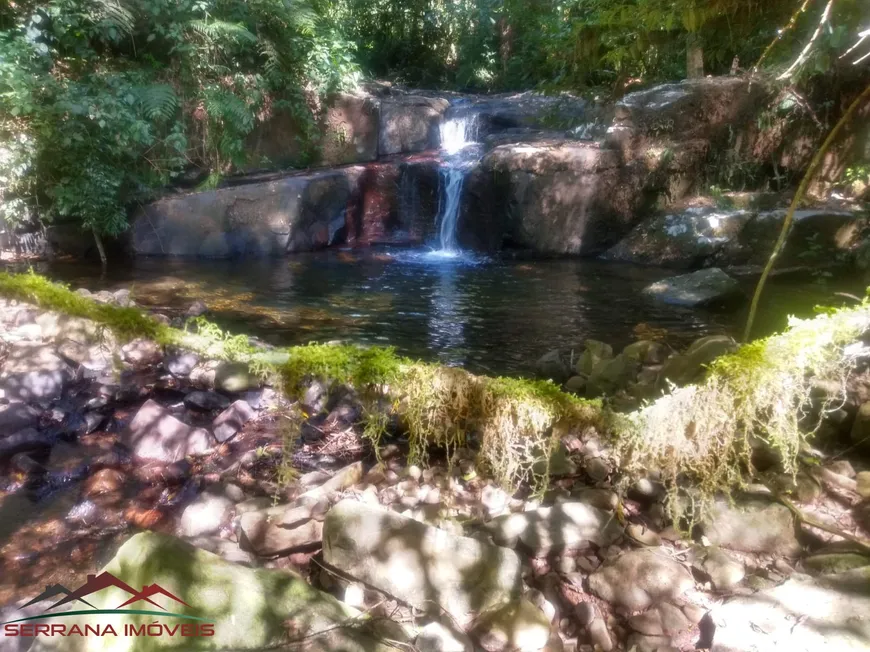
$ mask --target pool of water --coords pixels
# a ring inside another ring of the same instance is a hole
[[[375,250],[333,250],[272,260],[208,261],[141,259],[111,265],[104,275],[99,265],[57,262],[40,264],[38,270],[73,286],[93,290],[129,287],[140,304],[172,311],[184,310],[195,300],[203,300],[211,309],[211,318],[229,329],[257,336],[277,346],[332,341],[395,346],[400,353],[489,373],[520,374],[529,372],[537,358],[552,348],[577,345],[587,338],[601,339],[619,348],[633,340],[636,329],[666,329],[669,343],[677,347],[698,336],[714,333],[738,333],[745,318],[745,308],[720,314],[667,306],[645,299],[640,292],[649,283],[679,272],[581,259],[532,260],[509,257],[481,258],[421,251]],[[785,326],[788,314],[811,315],[816,304],[835,305],[853,300],[836,295],[836,291],[863,295],[864,279],[856,275],[823,282],[808,273],[772,279],[760,312],[758,334],[766,334]],[[755,278],[742,280],[749,293]]]

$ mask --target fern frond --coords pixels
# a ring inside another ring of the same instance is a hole
[[[251,110],[242,99],[230,92],[223,89],[211,88],[206,93],[204,100],[206,111],[210,117],[218,119],[234,131],[241,133],[249,133],[254,127],[254,116]]]
[[[167,84],[154,84],[138,88],[138,100],[141,107],[147,117],[151,119],[158,119],[168,120],[172,118],[178,107],[178,99],[173,88]]]
[[[122,0],[94,0],[95,9],[91,17],[97,22],[100,22],[109,27],[114,27],[119,31],[126,34],[132,34],[135,22],[134,16],[131,10],[124,6]]]
[[[218,20],[205,21],[203,20],[192,20],[187,24],[190,30],[211,43],[216,43],[222,40],[228,40],[240,43],[256,43],[258,40],[257,36],[251,32],[242,24]]]

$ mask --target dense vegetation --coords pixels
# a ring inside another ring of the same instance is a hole
[[[429,86],[488,91],[532,88],[618,94],[631,84],[683,78],[689,72],[727,73],[735,66],[748,70],[765,52],[764,67],[788,73],[784,83],[822,86],[822,105],[812,109],[830,127],[843,107],[830,99],[852,81],[844,73],[863,52],[841,58],[870,20],[865,0],[822,2],[788,0],[567,0],[561,3],[532,0],[112,0],[14,0],[0,5],[0,218],[14,225],[67,217],[98,233],[115,234],[126,228],[128,207],[151,197],[161,186],[184,179],[208,184],[245,161],[247,134],[276,111],[288,111],[300,125],[298,165],[303,166],[316,158],[315,144],[321,110],[328,93],[357,85],[364,75]]]

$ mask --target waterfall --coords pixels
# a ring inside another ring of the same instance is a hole
[[[439,228],[439,241],[440,249],[435,253],[445,256],[456,256],[459,252],[457,237],[457,229],[463,185],[467,171],[478,158],[478,149],[473,147],[477,133],[477,115],[472,113],[466,114],[446,119],[440,126],[441,149],[444,154],[444,159],[439,168],[439,207],[437,221]]]

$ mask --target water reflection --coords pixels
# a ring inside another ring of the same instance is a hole
[[[73,285],[94,290],[130,287],[138,303],[184,312],[193,301],[202,300],[212,309],[211,318],[226,328],[258,336],[274,344],[286,345],[335,340],[365,344],[389,344],[406,356],[463,365],[486,373],[522,373],[530,369],[536,359],[551,348],[579,346],[587,338],[602,339],[619,348],[632,341],[637,325],[666,330],[670,344],[679,346],[703,334],[738,331],[745,314],[715,314],[659,305],[644,299],[640,291],[647,285],[674,272],[586,260],[571,259],[526,261],[497,258],[486,259],[464,254],[449,259],[426,251],[348,250],[299,255],[290,258],[254,261],[193,261],[146,259],[109,267],[107,276],[101,277],[101,266],[63,263],[41,266],[41,271]],[[762,307],[761,330],[782,329],[789,313],[809,316],[815,304],[836,304],[835,289],[861,294],[859,279],[823,286],[801,279],[773,279]]]

